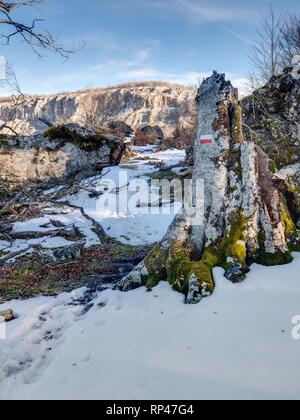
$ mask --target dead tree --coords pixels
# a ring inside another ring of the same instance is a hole
[[[121,281],[119,288],[124,291],[144,285],[151,287],[156,286],[160,280],[167,280],[174,289],[185,294],[187,303],[197,303],[214,290],[213,267],[220,266],[225,269],[225,276],[234,283],[244,280],[251,264],[255,262],[267,265],[274,265],[292,262],[291,251],[300,249],[298,232],[284,196],[273,181],[274,175],[269,168],[270,159],[255,143],[245,141],[242,126],[242,115],[236,91],[224,76],[215,72],[213,76],[204,81],[200,87],[198,96],[199,108],[198,114],[199,126],[194,146],[194,180],[200,179],[204,180],[204,222],[200,225],[194,225],[184,212],[174,220],[165,237],[136,269]]]

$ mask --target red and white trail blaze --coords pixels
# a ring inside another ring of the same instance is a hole
[[[201,136],[200,139],[200,144],[203,145],[207,145],[212,144],[213,138],[213,136],[211,135],[204,135],[206,136]]]

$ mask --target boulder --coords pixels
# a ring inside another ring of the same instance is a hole
[[[80,257],[82,251],[86,241],[81,241],[73,244],[55,248],[41,248],[40,253],[44,259],[50,262],[59,263],[70,261],[74,261]]]
[[[123,134],[127,137],[128,137],[134,134],[134,130],[127,124],[125,122],[119,121],[113,121],[109,123],[108,126],[109,129],[119,133]]]
[[[142,134],[146,137],[149,138],[149,142],[159,142],[163,140],[164,140],[164,134],[162,129],[158,126],[144,126],[146,127],[142,127],[141,130]]]
[[[4,319],[5,322],[9,322],[11,321],[15,318],[13,310],[9,309],[8,310],[1,312],[0,313],[0,322],[2,317],[3,320]]]
[[[91,130],[75,125],[51,127],[43,134],[39,134],[25,137],[19,139],[18,144],[14,141],[0,145],[0,179],[4,179],[15,183],[22,183],[27,181],[56,182],[70,182],[91,176],[96,175],[98,171],[108,166],[118,165],[125,150],[125,146],[123,141],[123,137],[119,135],[103,134],[95,133]]]

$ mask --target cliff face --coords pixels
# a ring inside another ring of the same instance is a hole
[[[126,123],[134,129],[149,126],[159,126],[163,131],[165,137],[171,136],[178,124],[184,127],[191,127],[195,122],[194,117],[196,91],[192,88],[164,83],[144,83],[110,88],[46,96],[25,97],[20,106],[13,110],[10,99],[0,98],[0,122],[13,121],[13,125],[17,132],[24,134],[32,134],[46,129],[45,121],[54,124],[64,124],[75,123],[85,126],[89,123],[107,124],[113,121],[121,121]]]
[[[272,78],[268,84],[251,95],[242,101],[244,125],[244,135],[248,141],[253,141],[257,144],[265,151],[272,161],[271,166],[273,172],[281,169],[286,166],[299,162],[300,156],[300,55],[294,58],[291,68],[286,69],[282,75]]]

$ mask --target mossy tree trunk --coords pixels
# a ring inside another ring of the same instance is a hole
[[[127,290],[143,285],[153,287],[161,280],[167,280],[177,290],[185,294],[187,303],[197,303],[204,297],[213,292],[214,286],[212,271],[215,266],[224,266],[226,278],[234,282],[243,281],[253,262],[269,265],[284,264],[292,261],[291,251],[299,249],[299,237],[295,222],[291,216],[286,196],[274,181],[274,175],[269,168],[270,161],[267,155],[255,144],[244,140],[242,125],[242,115],[237,92],[230,83],[225,80],[225,76],[215,72],[211,78],[205,79],[198,92],[199,116],[198,132],[194,148],[194,179],[203,179],[205,187],[204,208],[204,223],[195,227],[184,214],[176,218],[161,243],[157,245],[144,261],[119,284],[121,290]],[[200,139],[212,139],[207,141]]]

